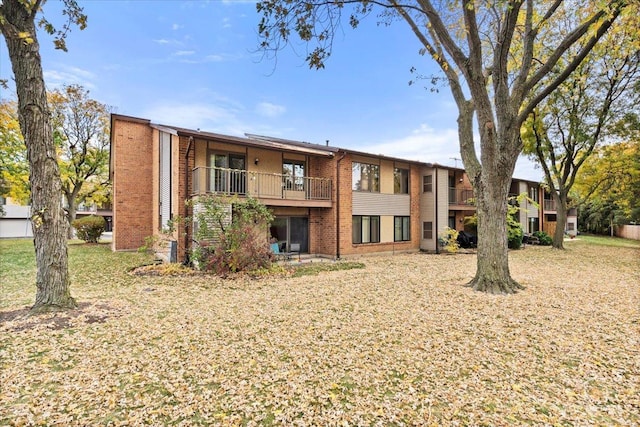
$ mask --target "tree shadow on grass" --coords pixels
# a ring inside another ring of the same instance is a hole
[[[86,302],[80,302],[76,309],[34,315],[30,311],[30,307],[2,312],[0,310],[0,329],[15,332],[33,329],[61,330],[87,324],[104,323],[110,318],[121,316],[120,311],[111,304],[107,302],[98,302],[94,303]]]

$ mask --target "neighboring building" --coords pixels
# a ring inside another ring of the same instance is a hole
[[[545,191],[543,193],[543,208],[542,225],[541,229],[551,236],[555,234],[557,217],[556,204],[552,196],[549,192]],[[565,228],[565,234],[574,237],[577,235],[577,209],[573,207],[567,210],[567,220]]]
[[[474,214],[473,191],[464,170],[334,147],[255,135],[239,137],[155,124],[145,119],[113,114],[111,118],[111,146],[110,175],[113,186],[113,235],[112,246],[114,250],[134,250],[144,245],[146,237],[158,234],[174,217],[191,217],[192,211],[184,201],[193,200],[193,209],[198,210],[197,197],[206,194],[234,194],[254,197],[270,208],[275,217],[270,232],[286,252],[293,243],[300,245],[301,252],[334,258],[372,253],[388,253],[437,250],[437,237],[447,227],[464,230],[464,217]],[[540,224],[539,210],[526,205],[520,218],[525,231],[535,231]],[[511,187],[516,192],[535,192],[537,198],[541,194],[537,183],[515,180]],[[178,238],[178,257],[182,258],[193,241],[190,234]]]
[[[9,198],[0,197],[0,205],[1,203],[5,214],[0,216],[0,238],[29,238],[33,237],[33,233],[32,229],[31,220],[30,206],[26,206],[14,204]]]
[[[111,203],[106,203],[99,206],[97,204],[87,205],[82,203],[76,207],[76,219],[91,215],[102,216],[105,220],[105,232],[112,232],[113,215]]]
[[[9,198],[0,197],[0,203],[4,210],[4,215],[0,214],[0,238],[21,238],[25,237],[32,238],[33,234],[31,219],[31,206],[27,205],[20,205],[16,204]],[[98,208],[94,205],[89,207],[82,205],[77,209],[77,218],[88,215],[96,215],[103,216],[106,221],[106,231],[111,231],[112,215],[110,206]],[[64,204],[64,198],[60,198]]]

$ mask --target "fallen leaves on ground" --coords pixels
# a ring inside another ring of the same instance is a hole
[[[327,272],[316,276],[229,280],[201,275],[185,277],[150,277],[118,276],[119,287],[107,286],[101,296],[98,283],[87,284],[91,301],[85,301],[82,284],[73,284],[74,295],[86,303],[81,314],[62,328],[38,327],[20,328],[22,318],[5,319],[0,326],[0,424],[16,425],[424,425],[638,425],[640,421],[640,250],[631,248],[608,248],[572,242],[564,252],[534,246],[510,253],[512,275],[527,288],[512,296],[491,296],[463,287],[474,275],[476,255],[443,256],[418,254],[363,258],[365,269]],[[87,321],[93,310],[103,315],[101,322]],[[13,312],[17,307],[8,307],[0,313]]]

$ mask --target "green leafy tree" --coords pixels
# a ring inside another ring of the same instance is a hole
[[[18,102],[18,116],[21,132],[24,137],[30,169],[29,179],[31,190],[32,219],[37,267],[36,282],[36,296],[32,311],[36,312],[74,308],[78,305],[70,293],[70,281],[68,267],[67,236],[68,224],[60,198],[61,182],[47,100],[36,28],[36,19],[45,0],[1,0],[0,5],[0,31],[6,42],[15,80]],[[38,22],[47,32],[54,35],[56,48],[65,49],[65,37],[73,23],[83,29],[86,25],[86,17],[75,0],[64,0],[67,23],[58,31],[42,16]]]
[[[295,37],[312,45],[306,61],[315,69],[323,68],[330,54],[334,35],[346,15],[350,25],[355,28],[363,18],[377,10],[388,20],[400,19],[406,23],[422,45],[421,54],[427,54],[439,65],[458,108],[458,132],[461,155],[476,196],[479,219],[479,239],[476,275],[468,285],[477,290],[493,293],[513,293],[522,287],[509,275],[506,214],[508,192],[516,161],[523,148],[520,132],[521,125],[538,104],[557,88],[578,66],[617,19],[629,2],[621,0],[608,2],[576,1],[506,1],[502,0],[480,1],[381,0],[377,1],[265,0],[257,3],[257,11],[263,15],[258,30],[262,38],[261,47],[268,53],[277,52]],[[474,121],[480,140],[479,154],[474,143]]]
[[[17,114],[17,102],[9,100],[2,100],[0,103],[0,187],[0,196],[10,198],[16,202],[22,204],[28,204],[30,195],[29,180],[29,171],[27,157],[26,146],[20,130]]]
[[[564,233],[566,226],[570,195],[580,169],[598,146],[614,136],[615,124],[627,112],[633,110],[640,101],[640,92],[636,90],[640,82],[640,56],[638,48],[637,16],[627,16],[615,30],[608,33],[601,42],[563,84],[538,105],[524,125],[521,133],[525,146],[525,152],[531,155],[542,167],[550,193],[555,203],[557,221],[552,247],[563,250]]]
[[[640,223],[640,140],[637,135],[630,135],[632,140],[604,146],[596,150],[595,154],[588,159],[579,173],[573,193],[575,198],[579,203],[579,225],[583,230],[600,234],[611,233],[611,226],[633,222]],[[638,118],[630,118],[633,122]]]
[[[77,205],[92,200],[107,201],[109,186],[108,168],[109,156],[109,110],[107,106],[89,97],[89,91],[78,85],[68,85],[49,94],[49,103],[51,111],[54,136],[58,151],[58,161],[60,168],[63,194],[66,200],[68,221],[71,225],[76,218]],[[73,237],[70,228],[69,237]]]

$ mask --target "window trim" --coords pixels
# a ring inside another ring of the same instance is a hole
[[[356,161],[352,161],[352,191],[375,193],[380,193],[380,165],[378,164],[368,163]],[[367,185],[368,189],[362,189],[362,165],[376,168],[375,169],[375,174],[371,173],[367,174]],[[355,165],[360,165],[358,171],[360,178],[360,188],[356,188],[356,182],[353,178],[355,170]]]
[[[307,173],[306,161],[302,160],[285,159],[282,160],[283,174],[283,184],[285,185],[285,189],[289,190],[300,191],[304,191],[305,180]],[[292,165],[292,174],[290,175],[284,173],[285,169],[285,165]],[[301,176],[296,175],[296,166],[301,167],[303,175]]]
[[[352,244],[371,244],[380,243],[380,215],[352,215]],[[363,232],[364,218],[369,218],[369,229],[368,231],[369,241],[363,241]],[[356,220],[359,219],[359,231],[355,226]]]
[[[430,174],[428,175],[424,175],[423,178],[423,193],[429,193],[433,192],[433,176],[434,175]],[[427,183],[427,179],[428,177],[428,181]]]
[[[394,216],[394,242],[406,242],[411,241],[411,216]],[[400,229],[399,227],[400,236],[398,236],[398,219],[400,222]]]
[[[423,224],[423,231],[422,236],[424,240],[433,240],[433,221],[424,221]],[[428,237],[427,235],[428,232]]]
[[[406,168],[394,167],[394,194],[409,194],[410,190],[410,169]],[[406,178],[404,175],[402,172],[406,172]],[[400,177],[400,181],[398,181],[398,177]],[[406,187],[403,189],[403,185]]]

